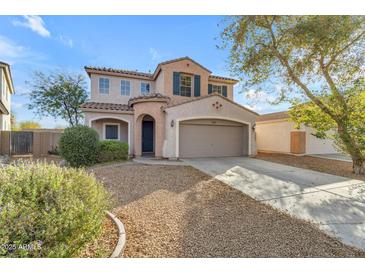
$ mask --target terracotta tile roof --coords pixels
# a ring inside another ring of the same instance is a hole
[[[223,80],[227,81],[231,81],[238,82],[238,80],[236,79],[226,77],[213,75],[210,75],[209,78],[212,79]]]
[[[91,73],[96,73],[98,72],[108,74],[114,74],[122,76],[139,77],[145,78],[147,80],[153,80],[157,77],[159,69],[162,65],[165,65],[171,63],[178,62],[184,60],[188,60],[196,64],[205,70],[211,73],[211,71],[206,68],[189,57],[185,55],[185,57],[178,58],[162,62],[158,64],[153,74],[144,72],[132,71],[130,70],[118,69],[102,67],[86,66],[84,67],[89,76],[90,76]],[[231,81],[238,82],[238,80],[231,78],[220,76],[214,75],[210,75],[209,78],[214,80],[214,79],[218,80]]]
[[[214,92],[212,93],[207,95],[194,98],[190,100],[189,100],[174,104],[171,104],[165,107],[166,108],[170,108],[188,103],[189,103],[200,100],[210,97],[214,96],[218,96],[227,101],[243,109],[256,115],[260,115],[254,111],[251,110],[231,100],[226,97],[225,97],[218,93]]]
[[[152,81],[152,74],[143,72],[133,71],[121,69],[117,69],[102,67],[84,66],[85,69],[89,75],[91,71],[96,71],[114,73],[124,75],[136,76],[148,78],[151,78]]]
[[[122,104],[106,103],[90,102],[86,102],[81,105],[81,108],[86,109],[98,109],[103,110],[122,111],[133,111],[133,108],[126,104]]]
[[[211,71],[194,60],[187,56],[183,57],[182,57],[169,60],[159,63],[157,67],[163,65],[171,63],[178,62],[184,60],[188,60],[194,63],[202,68],[207,71],[211,73]]]
[[[160,93],[151,93],[147,95],[143,95],[135,97],[130,98],[128,102],[128,105],[130,105],[137,101],[141,100],[150,99],[164,99],[168,101],[170,100],[170,97],[167,96]]]
[[[279,120],[286,119],[290,117],[287,111],[281,111],[283,112],[278,112],[265,114],[261,115],[257,118],[257,122],[270,121],[275,120]]]

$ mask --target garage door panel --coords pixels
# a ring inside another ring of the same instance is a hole
[[[181,158],[208,157],[240,156],[246,154],[247,139],[245,141],[245,132],[247,128],[242,125],[238,126],[239,125],[212,125],[202,124],[186,123],[180,125],[179,148],[179,153]]]

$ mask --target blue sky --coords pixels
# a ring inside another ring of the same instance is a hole
[[[30,80],[33,70],[40,70],[46,72],[54,70],[64,70],[83,74],[87,77],[83,69],[84,65],[102,66],[143,71],[153,71],[159,62],[184,56],[189,56],[209,69],[215,74],[225,76],[230,76],[228,68],[228,50],[218,49],[220,28],[217,24],[221,23],[222,17],[218,16],[41,16],[0,16],[0,60],[8,62],[11,66],[16,93],[12,98],[12,111],[16,113],[17,121],[36,120],[40,122],[43,127],[50,128],[68,125],[64,120],[47,117],[38,117],[26,108],[28,88],[26,82]],[[270,95],[248,91],[242,94],[240,86],[236,85],[234,95],[235,101],[252,108],[259,113],[278,111],[286,109],[287,105],[272,106],[268,103]]]

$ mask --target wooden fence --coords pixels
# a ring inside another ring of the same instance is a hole
[[[9,155],[24,155],[31,154],[36,157],[44,156],[48,155],[48,152],[54,150],[58,147],[58,143],[62,130],[33,130],[31,131],[0,131],[0,154]]]

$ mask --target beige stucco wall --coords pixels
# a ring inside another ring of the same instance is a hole
[[[164,79],[165,79],[164,73],[162,70],[158,75],[155,81],[155,91],[162,94],[166,94],[165,91]]]
[[[290,132],[298,130],[294,128],[294,122],[289,121],[285,120],[278,120],[276,121],[258,122],[256,125],[256,131],[257,149],[260,151],[274,152],[285,153],[290,153]],[[310,134],[314,132],[312,128],[307,127],[303,127],[299,130],[304,130],[306,133],[306,154],[316,154],[337,153],[333,146],[333,141],[328,139],[324,140],[319,139]]]
[[[179,133],[179,122],[183,120],[192,119],[203,119],[210,118],[225,119],[248,124],[250,138],[249,154],[253,155],[256,153],[255,136],[252,126],[255,122],[257,116],[253,113],[244,109],[237,105],[229,102],[219,96],[212,96],[201,100],[197,100],[190,103],[180,105],[166,109],[166,121],[165,138],[163,150],[163,156],[167,158],[175,158],[179,157],[178,139]],[[217,109],[211,105],[216,102],[222,103],[222,108]],[[174,126],[171,128],[171,121],[174,121]]]
[[[99,134],[100,138],[102,139],[103,134],[102,127],[102,123],[106,121],[117,122],[119,119],[121,122],[121,137],[128,142],[129,146],[129,154],[133,154],[134,148],[134,141],[133,137],[134,131],[134,114],[107,113],[109,112],[84,112],[85,116],[85,125],[95,128]],[[100,120],[100,123],[95,121]],[[125,126],[128,124],[128,127]]]
[[[271,122],[262,122],[256,124],[256,135],[257,149],[260,151],[290,153],[290,133],[294,128],[294,123],[287,121],[273,121]]]
[[[141,95],[141,82],[150,83],[150,92],[154,92],[155,88],[154,81],[143,80],[123,77],[110,76],[108,75],[91,74],[91,93],[90,98],[92,102],[114,103],[123,104],[127,104],[129,99],[132,97],[136,97]],[[109,78],[109,94],[101,94],[99,91],[99,78]],[[121,96],[121,80],[125,80],[130,81],[130,85],[131,89],[130,96]]]
[[[11,112],[11,95],[9,87],[5,77],[5,73],[4,68],[0,68],[0,100],[5,107],[8,111],[10,114]],[[11,128],[11,114],[7,115],[3,114],[0,113],[0,130],[10,130]]]
[[[335,149],[333,140],[329,139],[320,139],[312,135],[311,133],[315,133],[314,129],[306,127],[306,153],[309,154],[324,154],[333,153],[337,153],[339,152]]]
[[[227,98],[233,100],[233,84],[227,83],[218,79],[209,80],[209,72],[193,62],[189,60],[182,60],[180,61],[161,65],[161,69],[156,79],[151,81],[131,78],[127,77],[122,77],[92,73],[90,77],[91,79],[91,93],[90,97],[91,101],[96,102],[112,103],[127,104],[130,98],[139,96],[141,95],[140,88],[142,82],[150,83],[150,92],[158,92],[171,97],[171,103],[178,103],[194,98],[194,75],[200,75],[201,78],[200,82],[200,95],[204,96],[208,94],[208,83],[218,85],[227,85]],[[192,76],[192,88],[191,97],[179,96],[173,95],[173,72],[185,73]],[[109,78],[109,94],[101,94],[99,91],[99,78]],[[130,81],[131,88],[131,92],[130,96],[121,96],[121,80],[126,80]]]

